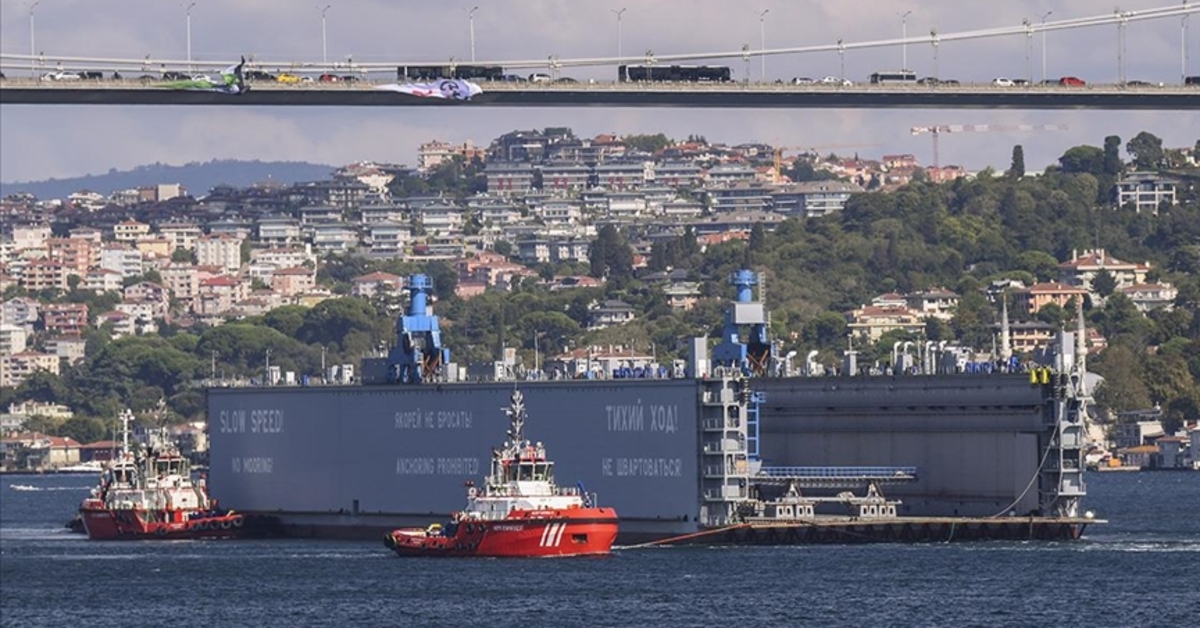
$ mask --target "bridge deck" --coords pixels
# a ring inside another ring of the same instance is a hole
[[[1038,109],[1190,110],[1200,109],[1200,86],[1137,87],[1095,86],[1076,88],[1038,85],[1025,88],[1007,88],[979,85],[945,86],[889,86],[857,85],[849,87],[779,85],[766,83],[686,84],[587,83],[539,85],[504,83],[483,83],[484,92],[467,103],[419,97],[377,89],[373,83],[309,83],[297,85],[255,83],[249,92],[237,95],[158,88],[135,80],[51,82],[12,78],[0,81],[0,104],[198,105],[337,106],[590,107],[763,108],[985,108]]]

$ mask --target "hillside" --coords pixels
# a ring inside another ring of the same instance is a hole
[[[177,166],[159,163],[142,166],[126,171],[111,170],[105,174],[27,182],[0,182],[0,197],[27,191],[40,199],[62,198],[81,190],[90,190],[106,195],[118,190],[164,183],[180,183],[194,196],[201,196],[214,186],[224,184],[244,188],[270,179],[286,184],[303,181],[328,179],[335,166],[298,162],[222,160],[201,163],[195,162]]]

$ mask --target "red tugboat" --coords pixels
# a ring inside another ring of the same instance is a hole
[[[239,535],[245,522],[244,516],[231,512],[218,511],[216,500],[209,499],[204,480],[192,481],[189,462],[173,446],[165,445],[136,457],[129,448],[129,426],[133,414],[126,410],[121,416],[123,427],[122,451],[102,474],[100,483],[81,504],[80,515],[84,529],[91,540],[111,540],[225,538]]]
[[[558,487],[554,479],[553,463],[547,459],[545,446],[525,439],[523,433],[526,412],[521,393],[514,390],[506,413],[510,420],[509,438],[501,450],[493,449],[490,473],[481,489],[468,487],[467,506],[444,525],[436,523],[425,528],[397,529],[384,536],[385,545],[401,556],[475,557],[546,557],[604,555],[609,553],[618,531],[618,516],[614,509],[594,506],[595,497],[581,489]]]

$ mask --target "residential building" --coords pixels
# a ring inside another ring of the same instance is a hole
[[[193,311],[202,316],[218,315],[227,312],[238,302],[246,298],[246,286],[235,278],[228,276],[219,276],[201,280],[199,290],[196,298],[193,302]]]
[[[142,301],[165,304],[169,302],[170,295],[168,289],[162,285],[151,282],[140,282],[127,287],[123,291],[123,298],[127,301]]]
[[[547,226],[565,226],[578,224],[582,219],[582,213],[578,204],[572,201],[562,200],[553,200],[542,204],[535,209],[536,213]]]
[[[56,375],[60,374],[60,361],[57,355],[26,351],[21,353],[9,354],[0,354],[0,388],[18,386],[33,373],[40,370]]]
[[[27,297],[14,297],[0,304],[0,325],[8,325],[24,327],[31,332],[34,324],[39,320],[41,304],[35,299]]]
[[[120,273],[122,277],[134,277],[143,274],[143,266],[141,253],[128,245],[117,244],[104,246],[101,250],[100,257],[100,268],[114,271]]]
[[[402,205],[394,203],[388,203],[384,204],[377,204],[364,206],[361,210],[361,223],[364,225],[370,225],[380,223],[402,223],[407,222],[408,217],[406,208]]]
[[[761,184],[746,181],[707,188],[705,194],[713,211],[718,213],[735,212],[762,212],[772,209],[772,188]]]
[[[864,191],[860,186],[840,181],[814,181],[793,184],[769,193],[774,211],[798,217],[819,217],[842,211],[846,203],[852,195]]]
[[[638,161],[628,162],[608,162],[597,164],[594,169],[596,184],[610,190],[625,190],[638,189],[644,186],[648,179],[653,178],[654,174],[651,163]]]
[[[414,212],[425,232],[430,235],[447,235],[461,231],[464,221],[464,209],[455,206],[446,204],[426,205]]]
[[[523,194],[533,188],[535,173],[534,167],[530,163],[493,161],[488,163],[485,173],[487,178],[487,189],[490,194]]]
[[[93,250],[92,243],[84,239],[62,238],[51,238],[46,240],[47,258],[61,263],[67,275],[84,276],[90,267],[97,265],[99,261],[99,249]]]
[[[591,330],[602,329],[610,326],[626,324],[636,318],[634,307],[620,300],[607,300],[602,303],[589,308],[589,318],[587,328]]]
[[[1113,189],[1113,199],[1119,207],[1132,206],[1136,212],[1157,213],[1160,206],[1164,203],[1171,205],[1176,204],[1176,191],[1180,184],[1180,180],[1148,172],[1133,172],[1124,175],[1118,180]]]
[[[163,286],[174,298],[189,303],[198,293],[200,279],[197,267],[189,264],[169,264],[161,269],[159,273],[163,281]]]
[[[141,253],[144,259],[152,260],[155,259],[169,259],[175,248],[173,240],[165,237],[158,237],[148,236],[139,239],[135,244],[135,248]]]
[[[172,250],[181,248],[189,251],[194,249],[199,238],[204,234],[198,225],[190,223],[168,223],[159,226],[159,232],[162,237],[170,241]]]
[[[299,243],[302,239],[302,233],[299,221],[289,217],[262,218],[257,222],[258,243],[272,248],[276,246],[284,247]]]
[[[225,273],[236,274],[241,266],[241,252],[242,240],[229,235],[219,235],[215,236],[211,235],[199,238],[196,247],[196,253],[198,265],[205,266],[219,266]]]
[[[89,328],[89,313],[87,304],[81,303],[77,304],[71,303],[69,304],[48,304],[44,307],[42,316],[44,329],[51,334],[72,336],[81,335]]]
[[[1103,248],[1094,250],[1086,250],[1081,254],[1077,251],[1072,252],[1072,260],[1058,264],[1059,278],[1061,282],[1093,292],[1092,282],[1096,275],[1102,271],[1106,271],[1114,278],[1117,287],[1121,287],[1145,283],[1147,274],[1151,269],[1148,264],[1139,264],[1122,261],[1110,255]]]
[[[150,225],[130,219],[118,223],[113,227],[114,239],[120,242],[134,242],[150,233]]]
[[[45,340],[45,346],[46,352],[56,355],[70,365],[76,364],[84,359],[86,354],[86,340],[81,336],[53,336]]]
[[[294,267],[277,270],[271,277],[271,288],[284,297],[288,297],[310,291],[316,286],[316,273],[314,269],[303,266]]]
[[[114,312],[126,315],[134,326],[132,333],[138,335],[157,333],[158,329],[157,321],[164,318],[166,311],[165,304],[147,301],[126,301],[115,305]]]
[[[1053,325],[1039,321],[1009,321],[1009,340],[1011,349],[1015,353],[1032,353],[1050,346],[1055,339],[1058,329]],[[992,326],[998,334],[1002,332],[1001,325],[997,324]]]
[[[1082,300],[1087,294],[1086,290],[1057,282],[1035,284],[1028,288],[1011,291],[1014,307],[1018,310],[1030,315],[1034,314],[1047,304],[1054,303],[1061,307],[1066,308],[1072,299]]]
[[[69,239],[80,239],[88,241],[92,246],[94,252],[98,253],[101,244],[103,239],[103,232],[92,227],[86,226],[72,227],[68,232]]]
[[[381,272],[376,272],[354,278],[350,281],[353,285],[351,295],[363,297],[370,297],[380,294],[399,294],[404,284],[403,278],[392,274]]]
[[[682,161],[667,161],[665,162],[652,164],[647,183],[651,181],[656,185],[665,186],[673,189],[686,188],[694,188],[700,185],[703,179],[703,172],[699,166],[692,162]]]
[[[358,243],[358,235],[355,229],[345,223],[329,223],[311,226],[312,247],[318,254],[331,253],[342,253],[352,250]]]
[[[329,205],[316,205],[303,207],[298,210],[301,225],[304,226],[328,223],[333,223],[342,221],[344,214],[342,208]]]
[[[333,178],[337,180],[352,180],[366,185],[369,190],[368,194],[387,194],[388,185],[401,173],[398,169],[385,167],[371,162],[358,162],[338,169],[333,173]]]
[[[378,257],[395,257],[403,254],[406,247],[412,243],[412,228],[406,223],[384,222],[370,224],[367,228],[367,238],[365,243],[371,255]]]
[[[29,332],[25,327],[13,325],[4,325],[0,324],[0,355],[9,355],[19,353],[26,352]]]
[[[60,262],[44,258],[29,260],[19,277],[19,285],[31,292],[53,289],[65,291],[70,288],[67,280],[68,274],[64,265]]]
[[[591,174],[590,168],[580,163],[562,162],[543,165],[541,169],[543,190],[575,191],[586,189],[589,185]]]
[[[253,249],[251,253],[251,261],[256,263],[273,265],[279,268],[283,268],[308,264],[316,264],[317,258],[312,252],[310,247],[307,245],[302,248],[295,247],[279,248]]]
[[[1171,309],[1178,295],[1178,291],[1174,286],[1164,283],[1140,283],[1117,288],[1117,292],[1125,295],[1133,302],[1139,311],[1146,312],[1156,309]]]
[[[905,301],[908,308],[924,316],[930,316],[944,320],[948,320],[952,318],[959,301],[959,295],[943,288],[932,288],[930,289],[911,293],[905,296]]]
[[[668,303],[673,311],[687,311],[693,308],[700,298],[702,293],[700,283],[693,282],[682,281],[671,283],[663,287],[663,291],[667,298]]]
[[[751,166],[743,164],[721,164],[711,168],[704,174],[708,185],[719,185],[754,181],[756,177],[756,170]]]
[[[618,219],[636,218],[647,213],[647,201],[644,195],[639,193],[617,192],[610,192],[607,196],[607,205],[606,212],[608,217]]]
[[[32,249],[43,249],[46,241],[51,238],[51,227],[42,225],[17,225],[12,228],[13,248],[15,252]]]
[[[913,333],[922,332],[925,328],[924,316],[905,307],[868,305],[847,313],[848,327],[852,334],[872,342],[878,341],[883,334],[889,331],[898,330]]]

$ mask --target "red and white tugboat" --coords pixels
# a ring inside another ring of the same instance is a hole
[[[397,529],[385,536],[385,545],[401,556],[543,557],[599,555],[609,554],[618,531],[618,516],[614,509],[594,506],[595,497],[580,489],[559,487],[554,480],[553,463],[547,459],[544,445],[525,440],[523,433],[526,412],[521,393],[514,390],[506,413],[510,420],[509,438],[501,450],[493,450],[490,473],[481,489],[469,487],[466,509],[454,514],[448,524],[433,524],[426,528]]]
[[[204,479],[193,481],[188,460],[170,445],[163,445],[143,456],[135,456],[129,448],[129,426],[133,414],[127,411],[120,416],[123,423],[122,450],[102,474],[100,483],[81,504],[80,515],[83,527],[91,540],[111,540],[221,538],[239,535],[245,522],[244,517],[231,511],[218,511],[216,500],[211,500],[207,494]]]

